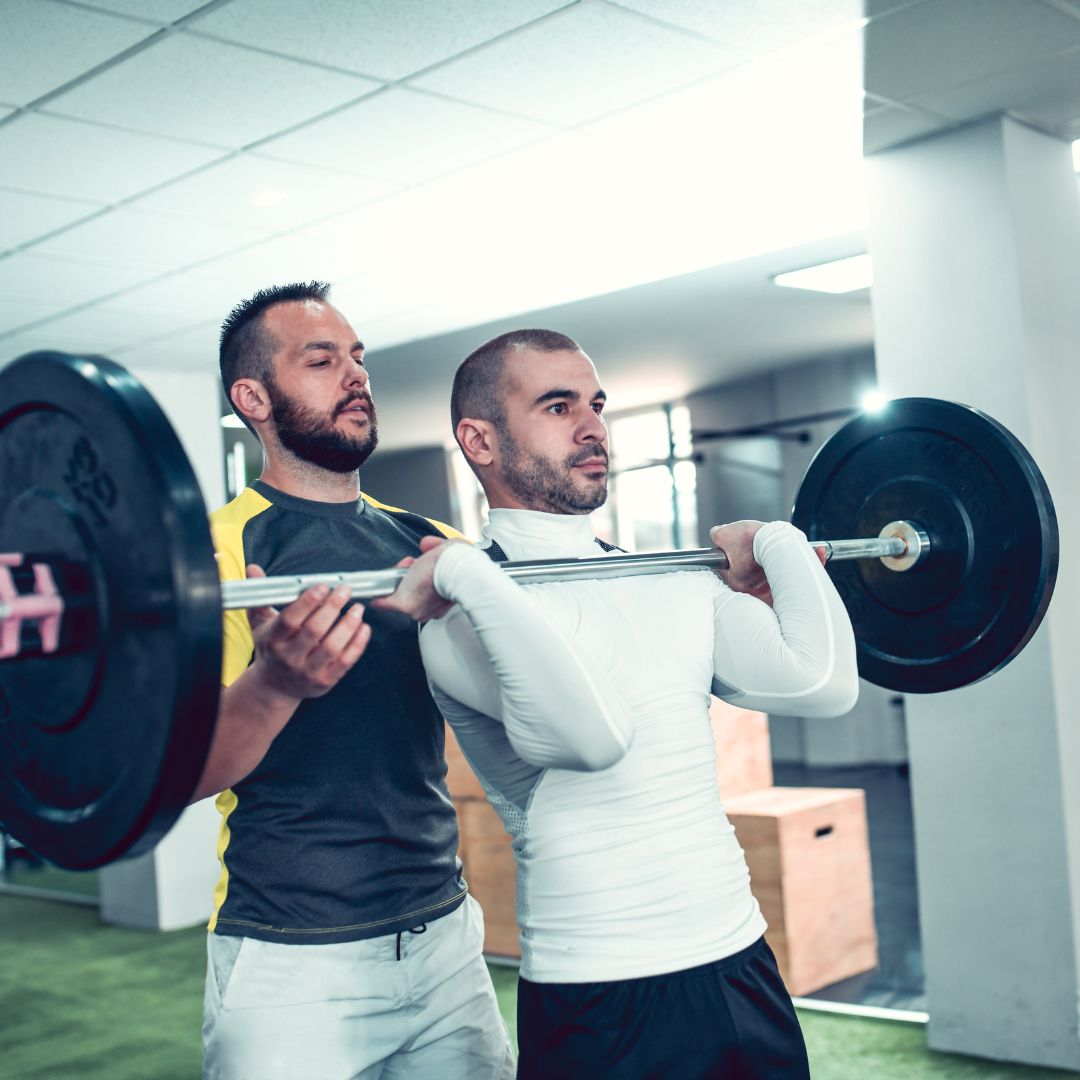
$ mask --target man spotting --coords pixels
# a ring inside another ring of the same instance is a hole
[[[226,614],[222,701],[211,751],[195,798],[216,794],[222,821],[218,850],[222,865],[209,930],[204,1032],[205,1077],[471,1079],[512,1077],[513,1057],[482,956],[483,918],[461,879],[455,814],[444,781],[443,724],[428,691],[419,656],[416,626],[404,613],[348,605],[348,590],[311,589],[285,609]],[[344,316],[328,303],[328,286],[317,282],[266,289],[231,312],[222,329],[220,355],[222,382],[236,412],[260,439],[266,460],[260,478],[211,518],[223,577],[383,569],[420,553],[420,539],[453,533],[442,524],[376,502],[360,493],[358,470],[376,446],[376,418],[362,344]],[[447,605],[428,592],[407,614],[416,619],[443,612]]]
[[[699,571],[515,587],[519,608],[473,602],[487,586],[479,549],[424,539],[422,548],[440,548],[417,562],[447,599],[469,601],[423,627],[420,647],[436,698],[515,843],[522,952],[518,1005],[519,1078],[807,1078],[806,1050],[792,1004],[764,939],[765,923],[750,890],[746,863],[720,801],[708,711],[710,690],[739,706],[806,716],[838,715],[852,708],[857,693],[854,642],[846,611],[805,536],[788,523],[740,522],[711,531],[732,565],[719,576]],[[526,330],[497,337],[465,359],[454,381],[452,415],[456,437],[492,508],[484,532],[490,557],[511,560],[601,555],[588,515],[607,497],[605,396],[591,361],[574,341],[554,332]],[[528,626],[559,626],[568,656],[529,656]]]

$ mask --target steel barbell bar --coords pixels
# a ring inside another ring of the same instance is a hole
[[[513,561],[496,564],[509,576],[523,585],[561,581],[606,579],[700,569],[721,570],[728,567],[727,555],[716,547],[665,552],[637,554],[613,554],[587,558]],[[354,599],[365,600],[388,596],[393,593],[407,571],[403,568],[394,567],[385,570],[347,573],[329,573],[230,580],[222,582],[222,607],[228,610],[285,604],[297,599],[305,590],[318,585],[348,585]],[[886,566],[899,571],[909,568],[927,556],[930,544],[926,533],[910,522],[902,521],[888,524],[878,538],[811,541],[811,546],[825,553],[826,561],[879,558]]]
[[[512,561],[495,564],[508,576],[522,584],[532,584],[659,574],[683,570],[723,570],[729,565],[726,553],[716,547],[640,554],[613,554],[585,558]],[[354,599],[369,600],[392,595],[407,572],[407,568],[393,567],[383,570],[227,579],[221,583],[222,610],[238,610],[291,603],[308,589],[319,585],[348,586]],[[909,521],[891,522],[877,538],[810,541],[810,546],[824,553],[825,561],[878,558],[891,569],[903,572],[927,556],[930,545],[927,534]],[[14,620],[43,622],[57,617],[64,606],[61,594],[34,592],[0,600],[0,628]],[[54,645],[42,648],[43,653],[55,650]],[[0,555],[0,562],[11,557]]]

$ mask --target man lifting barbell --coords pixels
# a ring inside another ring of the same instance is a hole
[[[839,597],[803,534],[787,523],[742,522],[712,530],[731,563],[716,576],[687,573],[627,580],[562,583],[525,589],[532,614],[467,604],[424,626],[420,644],[437,701],[512,838],[518,864],[522,958],[518,997],[519,1078],[740,1076],[750,1079],[809,1077],[802,1032],[768,946],[743,855],[720,802],[708,708],[710,689],[744,707],[809,716],[836,716],[852,708],[858,689],[853,633]],[[607,432],[601,416],[605,398],[590,360],[570,338],[548,331],[519,331],[498,337],[473,353],[457,371],[451,408],[456,437],[490,502],[486,552],[449,543],[424,555],[439,594],[467,601],[493,572],[484,559],[584,557],[600,551],[587,515],[607,498]],[[575,647],[559,666],[534,664],[524,679],[487,655],[517,645],[525,672],[532,645],[521,632],[545,618]],[[398,593],[375,604],[397,605]]]
[[[192,796],[208,764],[221,678],[222,610],[286,603],[317,582],[348,580],[356,597],[383,597],[394,590],[405,570],[351,571],[228,582],[220,587],[198,485],[174,433],[150,396],[124,369],[102,358],[37,352],[0,371],[0,553],[0,687],[0,824],[29,847],[60,866],[85,869],[146,850],[167,831]],[[822,447],[801,485],[793,516],[807,533],[861,538],[820,543],[856,628],[860,672],[878,684],[916,693],[967,685],[1007,664],[1033,635],[1051,601],[1059,544],[1052,502],[1036,465],[1011,434],[975,410],[928,398],[894,402],[885,415],[855,419]],[[590,579],[723,565],[723,553],[712,551],[500,564],[507,575],[523,582]]]

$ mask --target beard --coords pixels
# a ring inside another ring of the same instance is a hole
[[[501,478],[523,505],[530,509],[562,514],[587,514],[604,504],[607,497],[607,473],[595,480],[575,475],[572,468],[587,461],[597,460],[606,464],[608,460],[607,452],[602,446],[596,445],[579,452],[560,462],[524,452],[507,431],[500,431],[500,444],[502,448]]]
[[[372,399],[367,393],[353,392],[337,404],[329,416],[299,403],[282,392],[274,385],[267,385],[267,392],[272,408],[277,435],[283,446],[298,457],[316,466],[338,473],[356,472],[375,449],[378,441],[376,412]],[[366,430],[354,436],[341,431],[334,426],[334,422],[344,409],[356,401],[364,401],[368,409],[368,424]]]

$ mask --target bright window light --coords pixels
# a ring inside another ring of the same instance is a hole
[[[1074,168],[1076,171],[1080,172],[1080,138],[1072,143],[1072,148]]]
[[[242,420],[234,414],[231,413],[220,418],[220,423],[222,428],[231,429],[238,429],[246,427]]]
[[[776,285],[838,294],[871,287],[873,280],[873,272],[870,255],[864,254],[777,275],[772,280]]]
[[[889,399],[883,392],[877,389],[873,389],[866,392],[862,397],[861,404],[863,411],[872,413],[876,413],[882,411],[888,403]]]

